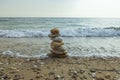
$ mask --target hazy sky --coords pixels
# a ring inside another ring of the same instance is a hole
[[[10,17],[120,17],[120,0],[0,0],[0,16],[3,17],[7,16]]]

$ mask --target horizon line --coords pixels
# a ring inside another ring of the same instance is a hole
[[[63,16],[0,16],[0,18],[120,18],[120,17],[76,17],[70,16],[72,17],[68,16],[69,17]]]

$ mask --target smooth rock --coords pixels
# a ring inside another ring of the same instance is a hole
[[[61,79],[61,76],[59,75],[55,75],[54,79]]]
[[[92,78],[96,78],[96,73],[92,73],[91,76],[92,74]]]

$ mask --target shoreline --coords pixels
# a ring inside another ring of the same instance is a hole
[[[106,39],[100,38],[80,38],[76,37],[72,38],[65,37],[67,38],[63,38],[65,44],[64,47],[66,49],[70,56],[79,56],[79,55],[83,57],[90,57],[94,56],[101,57],[120,57],[120,49],[119,51],[120,45],[119,46],[120,41],[120,38],[104,38]],[[41,55],[45,55],[50,52],[50,46],[51,40],[48,38],[0,38],[0,44],[1,42],[0,48],[0,52],[2,52],[6,54],[6,52],[14,53],[11,55],[26,56],[24,55],[29,56],[33,56],[37,57],[36,56],[40,57]]]
[[[58,58],[24,58],[8,57],[0,54],[0,79],[7,80],[119,80],[120,78],[120,58],[94,58],[88,58],[76,57]]]

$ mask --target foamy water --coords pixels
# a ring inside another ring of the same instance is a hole
[[[71,29],[67,28],[63,28],[65,29],[60,29],[61,35],[63,37],[116,37],[120,36],[120,30],[117,30],[113,28],[105,29],[104,27],[103,29],[99,28],[73,28],[75,29],[69,28]],[[0,37],[4,37],[15,38],[21,38],[28,37],[26,38],[30,37],[28,38],[32,37],[30,38],[35,37],[47,37],[50,32],[50,29],[47,29],[43,30],[0,30]]]

